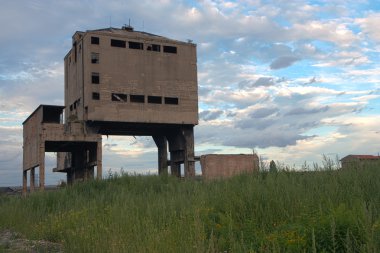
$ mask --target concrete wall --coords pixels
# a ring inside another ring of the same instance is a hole
[[[193,124],[198,124],[198,103],[196,46],[191,43],[182,42],[144,33],[119,29],[89,31],[82,33],[77,33],[73,37],[75,45],[65,58],[66,78],[65,103],[67,107],[66,116],[73,119],[99,121],[110,121],[138,123]],[[112,101],[112,94],[123,94],[127,96],[127,102]],[[131,102],[131,95],[143,95],[146,102],[142,103]],[[126,47],[117,47],[111,46],[111,40],[118,40],[125,41]],[[143,50],[129,48],[129,42],[143,43]],[[148,96],[161,97],[163,101],[159,104],[148,102]],[[163,51],[163,46],[172,46],[177,48],[177,53],[168,53]],[[91,79],[92,73],[99,73],[99,84],[93,84]],[[178,99],[178,104],[165,104],[165,97]],[[91,53],[99,54],[99,63],[91,63]],[[160,51],[151,51],[146,49],[152,44],[160,46]],[[91,37],[99,37],[99,44],[91,44]],[[99,100],[93,99],[92,93],[99,93]]]
[[[206,179],[228,178],[234,175],[255,171],[259,169],[259,160],[256,154],[245,155],[247,154],[240,154],[236,155],[232,154],[223,155],[215,154],[211,154],[209,155],[203,155],[200,159],[202,171],[202,176]]]

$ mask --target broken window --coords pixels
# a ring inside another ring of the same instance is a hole
[[[97,92],[93,92],[92,95],[92,99],[95,100],[100,100],[100,94]]]
[[[165,104],[179,105],[178,104],[178,98],[174,97],[165,97]]]
[[[91,44],[95,44],[99,45],[99,37],[93,37],[92,35],[91,40]]]
[[[148,51],[153,51],[160,52],[161,50],[160,51],[161,46],[156,44],[150,44],[152,45],[148,45],[147,48]]]
[[[100,63],[99,62],[99,53],[96,53],[92,52],[91,55],[91,63],[96,64]]]
[[[111,95],[112,101],[127,102],[127,94],[116,93],[112,93],[112,97]]]
[[[163,51],[166,53],[171,53],[176,54],[177,52],[177,47],[171,46],[163,46]]]
[[[130,95],[130,101],[136,103],[145,103],[145,99],[144,95]]]
[[[126,46],[126,41],[121,40],[111,39],[111,46],[114,47],[120,47],[125,48]]]
[[[148,96],[148,103],[158,104],[162,104],[162,97],[158,96]]]
[[[100,78],[99,73],[93,72],[92,71],[91,78],[92,84],[99,84],[100,82]]]
[[[128,42],[129,44],[129,48],[132,49],[138,49],[143,50],[143,43],[138,42],[134,42],[130,41]]]

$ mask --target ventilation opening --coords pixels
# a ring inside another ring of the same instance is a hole
[[[164,46],[163,49],[164,52],[167,53],[171,53],[176,54],[177,52],[177,47],[171,46]]]
[[[99,37],[91,37],[91,44],[95,44],[99,45]]]
[[[93,92],[92,95],[92,99],[95,100],[100,100],[100,94],[96,92]]]
[[[99,73],[93,72],[92,73],[91,78],[92,84],[99,84],[100,82],[100,78]]]
[[[144,95],[130,95],[130,101],[134,103],[145,103],[145,99]]]
[[[127,102],[127,95],[125,94],[116,93],[112,93],[111,97],[112,99],[112,101],[125,102]]]
[[[152,44],[153,45],[148,45],[147,48],[148,51],[152,51],[159,52],[161,51],[161,47],[160,45]]]
[[[111,39],[111,46],[116,47],[126,48],[126,41],[120,40]]]
[[[172,97],[165,97],[165,104],[179,105],[178,104],[178,98]]]
[[[91,63],[96,64],[100,63],[99,62],[99,53],[93,53],[92,51],[91,56]]]
[[[143,43],[137,42],[133,42],[129,41],[128,44],[129,42],[129,48],[132,49],[136,49],[143,50]]]
[[[148,103],[157,104],[162,104],[162,97],[158,96],[148,96]]]

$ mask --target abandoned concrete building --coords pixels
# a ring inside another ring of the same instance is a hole
[[[53,171],[66,173],[68,183],[94,178],[102,178],[102,135],[151,136],[158,149],[158,174],[167,173],[170,165],[170,173],[175,176],[181,176],[181,166],[183,165],[184,176],[190,178],[195,177],[194,132],[194,126],[198,124],[198,94],[196,45],[190,42],[183,42],[144,32],[135,31],[130,25],[119,28],[110,28],[77,32],[72,36],[72,47],[64,59],[64,106],[50,105],[40,105],[23,123],[23,193],[27,193],[28,171],[30,171],[30,191],[35,191],[35,170],[39,167],[39,190],[45,190],[45,152],[57,152],[57,164]],[[247,172],[258,169],[258,157],[254,155],[201,156],[202,173],[208,179],[232,176],[240,172]]]
[[[109,28],[75,33],[72,38],[72,47],[64,59],[64,106],[40,105],[23,123],[24,138],[23,145],[23,191],[27,191],[27,172],[30,171],[30,191],[34,190],[35,168],[39,167],[39,188],[44,190],[45,178],[45,152],[57,152],[57,166],[54,171],[67,173],[67,183],[94,177],[94,168],[99,179],[102,173],[102,142],[101,135],[117,135],[152,136],[158,148],[158,173],[168,173],[168,164],[173,175],[180,176],[180,167],[183,163],[185,177],[195,176],[194,143],[194,126],[198,124],[198,97],[196,45],[190,42],[182,42],[144,32],[135,31],[130,25],[122,28]],[[168,160],[168,150],[171,156]]]

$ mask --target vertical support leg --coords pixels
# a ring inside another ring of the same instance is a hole
[[[100,180],[102,179],[102,140],[100,139],[101,140],[97,142],[97,156],[96,154],[97,160],[97,179]]]
[[[35,168],[32,168],[30,171],[30,192],[34,192],[35,188]]]
[[[40,148],[39,157],[39,172],[40,170],[39,177],[39,185],[40,191],[44,191],[45,185],[45,147],[43,144]]]
[[[158,149],[158,171],[159,175],[168,173],[168,164],[167,159],[168,155],[167,148],[167,140],[165,136],[153,136],[153,138],[155,142]]]
[[[180,167],[181,161],[180,163],[181,155],[181,151],[171,151],[170,154],[170,161],[171,171],[171,175],[178,177],[181,177],[181,172]]]
[[[195,169],[194,148],[194,137],[193,126],[188,126],[190,127],[184,127],[183,132],[184,137],[185,141],[184,168],[184,173],[186,178],[191,178],[195,177]]]
[[[26,196],[27,192],[27,170],[23,170],[23,182],[22,195],[25,196]]]

